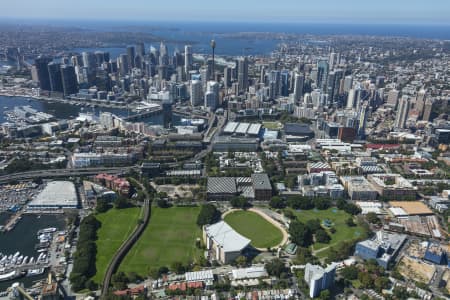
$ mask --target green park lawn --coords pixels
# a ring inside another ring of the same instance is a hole
[[[276,227],[256,213],[249,211],[235,211],[225,216],[224,221],[239,233],[251,240],[251,246],[258,248],[264,248],[273,247],[279,244],[283,238],[282,232]]]
[[[98,237],[96,243],[97,247],[96,262],[96,274],[93,278],[94,282],[100,284],[103,279],[110,261],[115,253],[126,239],[133,231],[137,225],[140,214],[141,208],[133,207],[134,208],[120,209],[111,209],[104,213],[96,215],[96,218],[101,222],[101,226],[96,233]]]
[[[327,251],[329,247],[334,246],[343,241],[350,240],[366,236],[365,230],[359,226],[350,227],[346,224],[346,220],[351,217],[351,215],[342,210],[338,210],[337,208],[330,208],[326,210],[316,210],[318,209],[292,211],[297,217],[300,222],[305,223],[309,220],[314,219],[318,219],[322,222],[326,219],[331,220],[333,224],[333,228],[337,231],[335,233],[331,233],[328,229],[327,231],[331,238],[330,242],[328,244],[320,243],[315,243],[313,246],[313,250],[316,251],[317,256],[322,258],[327,256]],[[320,249],[325,249],[321,252]]]
[[[201,230],[196,224],[197,217],[200,211],[200,207],[182,207],[162,208],[152,207],[152,212],[150,221],[144,232],[138,241],[127,255],[121,264],[119,270],[126,273],[133,272],[146,277],[151,269],[165,266],[170,268],[172,262],[180,262],[184,264],[194,261],[198,258],[201,252],[196,246],[196,239],[201,237]]]
[[[278,130],[284,127],[283,126],[280,122],[263,122],[263,126],[268,129],[271,130]]]

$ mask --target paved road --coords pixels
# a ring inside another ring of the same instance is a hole
[[[130,167],[114,167],[108,168],[104,167],[100,168],[89,168],[67,169],[53,169],[33,171],[15,173],[7,175],[0,176],[0,183],[5,183],[16,180],[24,180],[38,178],[45,178],[66,177],[75,176],[90,175],[94,175],[100,173],[118,173],[127,172],[132,169],[136,168],[134,165]]]
[[[101,293],[102,299],[107,295],[111,282],[111,278],[119,266],[122,260],[135,243],[139,238],[145,229],[148,224],[150,218],[151,208],[151,204],[149,195],[144,186],[140,183],[136,181],[136,183],[140,186],[146,197],[144,204],[144,217],[142,222],[136,227],[134,231],[122,245],[119,249],[115,254],[110,263],[106,272],[103,282]]]

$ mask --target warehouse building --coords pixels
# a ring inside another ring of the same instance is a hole
[[[75,186],[72,182],[68,181],[53,181],[48,183],[45,187],[40,193],[36,195],[34,199],[29,203],[28,208],[30,210],[47,210],[70,209],[74,209],[79,208],[79,203],[77,194]]]

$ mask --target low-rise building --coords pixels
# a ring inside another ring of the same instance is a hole
[[[417,188],[413,186],[410,182],[398,174],[372,174],[368,176],[368,180],[381,197],[388,199],[397,200],[410,200],[416,198]]]
[[[367,181],[365,177],[361,176],[343,176],[340,178],[344,187],[347,191],[351,200],[370,201],[375,200],[378,194],[376,190],[374,190],[371,184]]]
[[[203,239],[205,242],[210,260],[214,260],[224,264],[227,264],[235,260],[247,246],[249,246],[251,241],[238,233],[233,229],[224,221],[219,222],[211,225],[204,226],[203,231]]]
[[[389,233],[382,231],[378,231],[374,237],[370,239],[363,241],[357,243],[355,249],[355,256],[358,256],[366,260],[375,259],[379,265],[387,269],[389,267],[389,263],[397,256],[398,252],[406,241],[407,236],[403,234],[399,234]]]

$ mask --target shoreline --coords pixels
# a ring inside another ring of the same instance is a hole
[[[103,101],[99,100],[87,100],[84,102],[77,100],[70,99],[70,100],[59,98],[52,98],[23,94],[15,94],[0,92],[0,96],[13,98],[18,97],[25,98],[29,98],[33,100],[46,102],[50,103],[55,102],[67,104],[77,106],[90,106],[95,105],[93,106],[99,107],[119,109],[127,109],[127,104],[121,105],[103,103]]]

